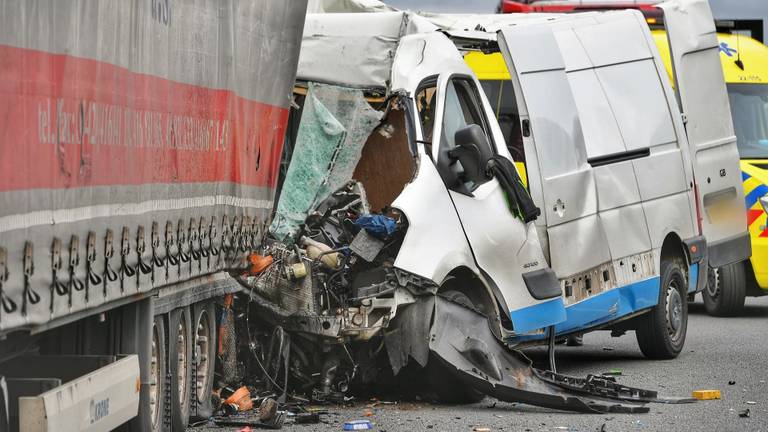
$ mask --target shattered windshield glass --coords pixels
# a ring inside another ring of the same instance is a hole
[[[360,158],[362,149],[371,133],[383,115],[371,107],[360,90],[314,83],[310,83],[291,161],[282,189],[275,217],[269,231],[280,241],[291,243],[309,213],[333,192],[349,181]]]
[[[728,90],[733,120],[740,156],[745,159],[758,158],[768,158],[768,85],[756,84],[728,84]]]

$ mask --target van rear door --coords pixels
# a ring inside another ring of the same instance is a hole
[[[739,158],[719,52],[714,21],[707,0],[673,0],[659,5],[664,11],[664,18],[672,55],[676,91],[685,123],[696,183],[697,203],[700,231],[708,240],[709,262],[713,268],[748,259],[751,254],[750,238],[747,229]]]

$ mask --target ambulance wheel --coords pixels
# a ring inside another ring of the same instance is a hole
[[[661,263],[660,294],[659,304],[644,315],[640,317],[636,329],[636,336],[641,351],[648,359],[672,359],[678,356],[684,345],[687,330],[688,312],[688,305],[686,298],[688,282],[678,262],[666,261]]]
[[[189,307],[182,307],[171,311],[168,329],[169,336],[168,341],[170,384],[171,417],[172,431],[184,431],[189,421],[191,388],[192,333],[190,311]]]
[[[743,261],[733,264],[727,265],[717,269],[710,269],[707,287],[703,290],[702,294],[706,311],[709,315],[722,317],[735,316],[741,315],[744,306],[746,293],[746,273]]]
[[[211,399],[213,388],[215,360],[216,333],[215,304],[210,302],[194,304],[194,318],[192,327],[194,335],[194,349],[193,349],[195,369],[193,373],[193,381],[191,408],[191,418],[207,418],[211,416],[213,409]]]
[[[429,383],[439,402],[449,404],[462,404],[475,403],[480,401],[484,398],[484,394],[474,389],[467,387],[457,376],[455,371],[448,365],[444,364],[431,353],[426,367],[427,377]],[[456,303],[472,308],[474,307],[472,301],[464,294],[458,291],[446,291],[440,294],[440,295]]]
[[[163,430],[163,421],[165,408],[166,372],[166,352],[165,329],[164,317],[159,315],[154,317],[152,329],[152,334],[150,364],[149,414],[152,432],[158,432]]]

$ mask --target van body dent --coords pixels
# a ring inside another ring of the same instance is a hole
[[[455,369],[472,370],[490,381],[495,367],[461,368],[448,352],[440,339],[463,334],[471,341],[484,330],[470,325],[479,313],[495,339],[512,346],[600,328],[636,329],[641,350],[650,358],[673,358],[682,350],[687,324],[687,295],[704,289],[707,260],[716,249],[718,259],[743,260],[749,251],[738,162],[730,115],[713,121],[707,113],[728,109],[707,2],[682,0],[670,3],[666,12],[675,53],[683,53],[678,79],[692,84],[681,88],[679,105],[642,14],[633,11],[522,18],[518,21],[479,16],[452,21],[438,17],[431,20],[404,12],[309,14],[306,22],[287,152],[292,154],[271,231],[277,240],[264,248],[280,262],[273,274],[246,279],[256,303],[280,317],[285,328],[337,340],[382,341],[395,374],[412,359],[425,366],[432,352]],[[490,99],[459,51],[500,52],[510,72],[515,97],[507,100]],[[306,303],[287,302],[272,286],[283,284],[315,301]],[[515,117],[499,125],[494,108],[502,103],[515,105]],[[521,191],[522,176],[505,163],[525,161],[528,188]],[[304,262],[307,276],[302,279],[280,267]],[[691,60],[699,76],[686,75]],[[452,347],[462,353],[480,348]],[[704,89],[708,99],[694,99]]]

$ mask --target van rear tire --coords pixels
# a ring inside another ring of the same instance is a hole
[[[678,262],[667,261],[661,263],[660,292],[659,304],[638,319],[638,324],[636,328],[636,337],[641,351],[647,359],[673,359],[682,351],[687,331],[688,312],[687,293],[688,281]]]
[[[718,269],[710,269],[711,274],[708,280],[707,287],[703,290],[702,294],[706,311],[710,316],[725,317],[731,317],[740,315],[743,311],[746,294],[746,270],[742,261],[724,266]]]

